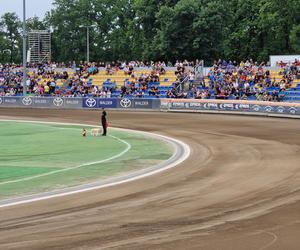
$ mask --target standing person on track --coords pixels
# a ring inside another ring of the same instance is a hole
[[[102,136],[106,136],[107,132],[107,120],[106,116],[107,114],[104,108],[103,109],[101,119],[102,126],[103,128],[103,132]]]

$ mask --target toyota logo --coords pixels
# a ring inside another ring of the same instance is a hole
[[[95,107],[97,103],[95,99],[93,98],[89,98],[84,102],[86,102],[86,106],[90,108],[91,108]]]
[[[32,98],[28,97],[24,97],[22,100],[23,105],[28,106],[30,106],[32,103]]]
[[[58,97],[53,100],[53,104],[58,107],[61,107],[63,104],[63,99],[59,97]]]
[[[129,108],[130,107],[132,102],[131,101],[130,99],[126,98],[124,100],[123,98],[120,102],[121,107],[125,108]]]
[[[3,102],[3,101],[1,97],[0,98],[0,106]]]
[[[289,113],[294,114],[296,114],[297,111],[296,108],[292,107],[289,109]]]

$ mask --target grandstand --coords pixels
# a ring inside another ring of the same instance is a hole
[[[115,74],[108,75],[106,71],[104,70],[100,70],[98,74],[91,76],[94,85],[100,86],[104,83],[111,82],[115,82],[117,87],[119,87],[123,86],[125,81],[130,79],[130,76],[124,74],[124,71],[120,70],[114,73]],[[175,69],[169,69],[171,70],[167,70],[165,74],[161,76],[162,80],[160,85],[163,86],[171,86],[173,82],[177,81],[176,80]],[[140,69],[136,69],[135,73],[136,73],[137,76],[144,75],[150,75],[152,71],[152,70],[147,68],[144,68]]]
[[[270,68],[266,67],[262,68],[257,67],[251,71],[247,68],[239,67],[224,68],[216,65],[206,70],[207,73],[203,79],[197,79],[189,77],[194,68],[188,67],[180,72],[179,67],[167,67],[161,72],[152,67],[134,67],[132,72],[128,73],[125,69],[116,67],[112,70],[102,67],[97,67],[93,63],[76,70],[71,68],[54,68],[49,65],[45,65],[41,67],[30,68],[28,74],[29,78],[30,94],[42,96],[53,95],[61,95],[70,97],[77,96],[94,96],[106,98],[115,97],[172,98],[222,99],[232,99],[275,101],[300,102],[300,80],[299,69],[292,72],[287,66]],[[0,68],[0,96],[22,95],[20,86],[22,73],[18,68],[8,69],[4,67]],[[237,90],[232,91],[233,80],[238,82]],[[178,88],[181,82],[186,87]],[[15,87],[17,91],[10,91]],[[226,74],[230,72],[230,77]]]

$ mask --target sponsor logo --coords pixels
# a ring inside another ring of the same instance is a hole
[[[289,109],[289,113],[294,114],[296,114],[297,111],[296,108],[292,107]]]
[[[184,108],[185,107],[185,103],[181,102],[173,102],[172,105],[174,107]]]
[[[13,103],[11,104],[17,103],[17,99],[16,98],[8,97],[4,99],[4,103]]]
[[[1,97],[0,98],[0,106],[3,102],[3,101]]]
[[[204,105],[203,105],[205,109],[218,109],[218,104],[216,103],[204,103]]]
[[[273,110],[274,109],[270,106],[266,106],[265,109],[266,112],[272,112]]]
[[[232,104],[227,103],[223,104],[220,104],[220,109],[234,109],[234,105]]]
[[[148,106],[149,104],[149,102],[147,101],[135,101],[135,104],[141,106]]]
[[[254,105],[256,106],[253,106],[253,110],[257,112],[261,110],[259,109],[262,108],[258,105]]]
[[[201,107],[201,103],[192,102],[188,105],[190,105],[190,107],[199,108]]]
[[[59,97],[55,98],[54,97],[53,102],[54,106],[61,107],[63,104],[63,99]]]
[[[80,103],[79,100],[72,100],[66,99],[65,102],[67,104],[74,105],[78,105]]]
[[[112,105],[113,103],[113,101],[101,101],[100,99],[99,104],[102,105]]]
[[[32,98],[28,97],[24,97],[23,99],[22,97],[22,101],[23,105],[28,106],[32,105],[32,101],[33,103]]]
[[[285,110],[284,107],[280,106],[277,108],[277,112],[280,113],[284,113]]]
[[[121,100],[120,103],[121,107],[125,108],[129,108],[130,107],[132,103],[130,99],[126,98],[125,98]]]
[[[190,103],[185,103],[185,108],[190,108]]]
[[[37,104],[47,104],[47,102],[48,104],[47,99],[34,99],[34,103]]]
[[[250,105],[248,104],[239,104],[237,105],[238,109],[250,109]]]
[[[85,102],[87,107],[92,108],[96,106],[97,102],[94,98],[88,98],[88,100],[87,98]]]

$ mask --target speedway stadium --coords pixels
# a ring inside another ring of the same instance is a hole
[[[298,249],[300,244],[300,188],[300,130],[299,126],[300,110],[300,56],[295,53],[287,55],[268,55],[268,62],[251,59],[186,60],[178,57],[174,60],[157,59],[149,60],[101,60],[86,47],[71,56],[79,57],[63,61],[54,61],[57,51],[63,54],[56,43],[58,29],[54,28],[52,34],[49,30],[33,29],[23,38],[25,62],[3,62],[7,57],[0,58],[0,249],[231,249]],[[107,114],[108,136],[93,135],[92,130],[102,131],[101,116],[105,110]],[[71,13],[73,7],[62,1],[55,1],[53,16],[66,8]],[[92,36],[97,34],[96,26],[83,26]],[[185,12],[178,5],[161,8],[171,8],[173,12]],[[78,60],[81,54],[89,60]],[[97,8],[96,0],[94,4],[90,9]],[[88,132],[83,136],[83,128]]]

